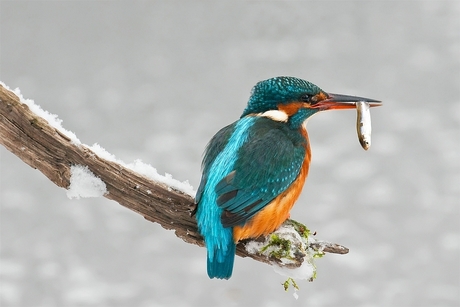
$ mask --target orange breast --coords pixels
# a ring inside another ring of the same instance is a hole
[[[307,140],[306,153],[299,175],[293,183],[283,193],[279,195],[263,209],[258,213],[247,223],[243,226],[235,226],[233,230],[233,237],[235,242],[248,238],[255,238],[263,235],[267,235],[276,230],[290,215],[290,211],[301,193],[306,178],[308,174],[309,166],[311,158],[311,153],[307,133],[304,127],[302,126],[301,131],[303,135]]]

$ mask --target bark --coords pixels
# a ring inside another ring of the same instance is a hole
[[[70,166],[75,165],[84,165],[105,183],[108,191],[105,197],[117,202],[121,205],[142,215],[146,220],[158,223],[166,229],[174,230],[177,236],[188,243],[204,246],[203,238],[198,232],[195,218],[190,213],[195,207],[193,198],[189,195],[168,186],[162,183],[153,181],[115,162],[106,160],[100,157],[84,145],[75,143],[61,131],[49,125],[47,121],[33,113],[26,104],[22,103],[17,95],[10,91],[0,84],[0,143],[23,161],[33,168],[37,169],[58,186],[67,189],[70,183]],[[247,242],[239,242],[237,249],[237,255],[244,257],[250,257],[258,261],[269,263],[273,262],[272,258],[259,254],[249,254],[244,247]],[[343,254],[347,253],[349,249],[339,245],[325,242],[316,244],[316,249],[321,248],[326,252]],[[303,260],[299,258],[293,266],[300,266]]]

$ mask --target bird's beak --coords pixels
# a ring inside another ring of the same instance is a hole
[[[327,98],[315,104],[315,108],[318,108],[322,110],[326,110],[349,109],[356,109],[356,102],[361,101],[368,102],[369,106],[372,107],[381,106],[382,102],[377,100],[361,97],[338,94],[327,93],[328,98]]]

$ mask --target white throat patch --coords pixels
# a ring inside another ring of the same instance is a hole
[[[260,113],[259,116],[267,117],[275,121],[282,122],[287,122],[289,117],[288,116],[284,111],[278,110],[270,110],[263,113]]]

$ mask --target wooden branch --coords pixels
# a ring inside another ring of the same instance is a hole
[[[195,207],[193,198],[189,195],[170,187],[165,184],[151,180],[118,163],[101,158],[86,146],[72,141],[70,137],[58,129],[51,126],[47,121],[30,110],[28,106],[20,101],[18,96],[0,84],[0,143],[19,158],[32,167],[40,171],[58,186],[67,189],[70,183],[71,173],[70,169],[72,165],[84,165],[105,183],[108,191],[104,196],[119,203],[123,206],[140,214],[149,221],[158,223],[166,229],[175,230],[175,234],[186,242],[202,246],[204,245],[203,239],[198,232],[195,219],[190,213]],[[245,247],[248,241],[238,243],[237,254],[243,257],[250,257],[258,261],[269,263],[274,261],[273,257],[258,253],[254,254],[248,252]],[[344,254],[348,252],[348,248],[335,244],[317,242],[310,245],[316,250],[320,249],[325,252]],[[294,260],[290,267],[298,267],[303,263],[303,257]]]

